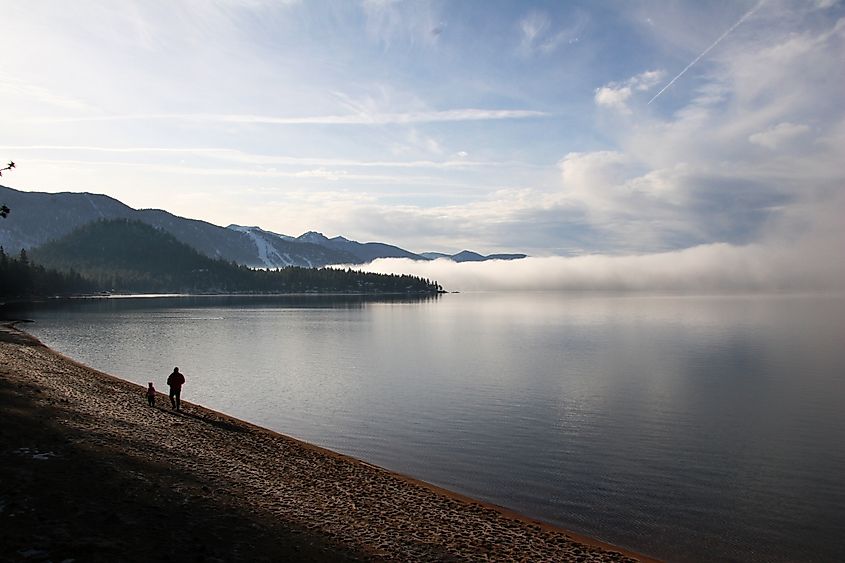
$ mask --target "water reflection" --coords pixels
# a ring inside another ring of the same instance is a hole
[[[845,441],[845,418],[840,403],[845,391],[844,365],[845,307],[842,299],[805,297],[710,297],[532,294],[461,294],[426,300],[331,297],[217,297],[116,300],[40,305],[25,311],[37,321],[31,330],[48,344],[95,367],[140,383],[162,380],[178,364],[188,377],[184,398],[432,482],[622,545],[673,560],[834,560],[845,548],[838,528],[845,519],[845,457],[838,446]]]
[[[24,318],[26,314],[47,311],[61,312],[66,310],[108,312],[144,310],[152,311],[162,309],[185,309],[213,307],[253,309],[258,308],[361,308],[374,303],[419,303],[438,300],[441,294],[423,295],[377,295],[355,294],[283,294],[274,295],[123,295],[77,298],[60,298],[43,300],[35,302],[20,302],[0,304],[0,319],[13,320]]]

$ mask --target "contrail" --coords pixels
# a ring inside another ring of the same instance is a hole
[[[694,65],[703,57],[716,46],[728,35],[740,25],[758,9],[763,4],[765,0],[762,0],[750,10],[720,36],[706,49],[701,53],[655,95],[647,104],[648,106],[666,90],[670,87]]]

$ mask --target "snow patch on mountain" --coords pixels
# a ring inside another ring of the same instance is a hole
[[[325,245],[331,240],[326,237],[322,233],[314,231],[309,231],[297,237],[297,241],[304,242],[308,242],[314,244]]]
[[[256,246],[258,251],[258,257],[267,268],[279,268],[289,266],[295,263],[288,254],[280,255],[268,240],[263,237],[264,233],[261,229],[254,227],[246,227],[235,225],[229,225],[230,229],[247,234]],[[267,233],[273,236],[280,236],[271,233]]]

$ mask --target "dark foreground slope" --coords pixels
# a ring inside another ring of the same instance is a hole
[[[399,561],[633,561],[632,557],[541,524],[188,403],[179,414],[162,405],[147,407],[142,388],[75,363],[9,329],[0,328],[0,496],[0,561],[340,561],[361,559]]]
[[[150,448],[148,428],[136,427],[119,440],[109,431],[120,422],[103,413],[78,411],[75,400],[38,383],[39,377],[67,377],[57,365],[54,370],[39,369],[38,376],[13,368],[5,360],[0,368],[0,407],[3,413],[0,428],[0,561],[150,562],[297,561],[361,561],[371,557],[291,522],[282,521],[269,514],[254,513],[240,501],[240,492],[224,479],[201,479],[180,463],[173,463],[173,457],[183,461],[190,451],[173,447],[164,440]],[[16,347],[22,354],[26,370],[34,367],[30,362],[33,343],[13,334],[0,333],[0,357],[4,346]],[[167,423],[175,436],[186,419],[159,410],[170,419]],[[95,400],[116,400],[113,391],[101,393]],[[1,340],[17,340],[24,345],[3,344]]]

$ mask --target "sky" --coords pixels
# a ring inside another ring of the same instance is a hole
[[[0,160],[15,160],[18,168],[3,175],[2,184],[21,190],[90,192],[110,195],[135,208],[157,208],[220,225],[251,225],[293,236],[312,230],[362,241],[384,241],[415,251],[524,252],[538,258],[606,259],[624,270],[632,258],[741,266],[766,255],[769,267],[790,279],[789,268],[809,260],[820,275],[845,277],[831,262],[841,262],[845,205],[845,5],[838,0],[624,1],[369,0],[45,1],[0,1],[0,107]]]

